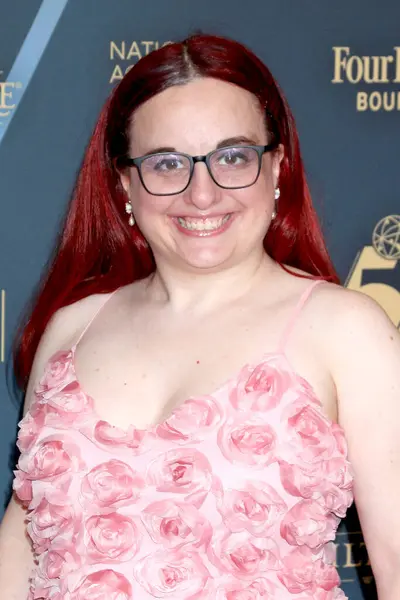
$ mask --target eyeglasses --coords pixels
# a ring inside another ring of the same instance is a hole
[[[278,139],[276,138],[268,145],[243,145],[225,147],[212,151],[206,155],[194,156],[178,152],[161,152],[134,158],[128,157],[120,157],[117,161],[118,166],[137,167],[141,182],[147,192],[153,195],[164,196],[179,194],[186,190],[190,183],[193,175],[195,162],[204,162],[212,179],[219,187],[227,189],[238,189],[252,186],[257,180],[260,174],[262,157],[264,153],[270,152],[278,146]]]

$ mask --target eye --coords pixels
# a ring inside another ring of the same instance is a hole
[[[229,167],[244,166],[249,164],[252,160],[252,156],[254,152],[251,148],[233,148],[225,149],[219,153],[215,157],[215,162],[220,166],[225,167]]]
[[[157,156],[151,157],[152,161],[152,167],[155,171],[160,172],[167,172],[171,173],[187,167],[186,162],[184,158],[178,155],[164,155],[162,156]]]

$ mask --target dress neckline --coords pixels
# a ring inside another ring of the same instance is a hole
[[[225,381],[207,394],[193,395],[184,400],[159,422],[138,427],[131,423],[122,427],[113,424],[100,416],[97,410],[95,398],[85,392],[77,376],[75,355],[78,345],[94,321],[114,295],[118,292],[119,288],[108,294],[84,328],[75,343],[69,349],[58,351],[49,358],[45,366],[45,370],[49,367],[54,357],[62,353],[66,359],[70,361],[69,367],[70,374],[78,389],[88,401],[89,409],[94,420],[98,423],[103,423],[108,427],[116,429],[125,434],[132,431],[136,431],[142,435],[153,433],[159,428],[164,427],[177,412],[185,409],[193,398],[202,399],[218,396],[226,389],[238,385],[241,374],[246,369],[253,371],[258,368],[265,362],[275,359],[284,361],[286,369],[292,377],[295,383],[301,386],[309,397],[319,408],[320,413],[331,428],[338,427],[343,431],[342,427],[325,413],[324,407],[313,386],[294,369],[285,351],[286,345],[300,313],[315,287],[324,282],[324,279],[317,278],[311,280],[310,284],[303,291],[287,322],[276,350],[269,352],[264,352],[259,358],[245,363]],[[36,390],[39,396],[41,390]]]
[[[265,362],[273,360],[283,360],[287,370],[296,382],[304,388],[311,401],[317,404],[321,414],[327,422],[330,428],[337,427],[342,431],[344,431],[339,423],[326,414],[324,407],[313,386],[309,381],[300,375],[292,365],[284,350],[280,350],[265,352],[257,359],[245,362],[237,371],[222,383],[206,394],[192,395],[186,398],[177,406],[164,418],[160,421],[154,424],[150,424],[139,427],[132,423],[125,426],[121,427],[110,422],[99,414],[96,406],[96,402],[95,398],[86,392],[81,384],[77,375],[75,358],[76,344],[70,348],[64,351],[69,357],[70,365],[74,381],[78,387],[79,391],[89,400],[90,410],[93,419],[98,423],[100,422],[111,428],[118,430],[124,434],[132,431],[136,431],[142,435],[149,434],[155,434],[158,428],[165,426],[172,417],[177,413],[185,409],[192,399],[203,399],[220,395],[224,391],[231,387],[237,385],[241,374],[244,369],[248,369],[253,371],[261,366]],[[50,364],[55,354],[47,362],[46,367]]]

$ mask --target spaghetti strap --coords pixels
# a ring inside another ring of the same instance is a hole
[[[307,287],[301,295],[290,317],[282,335],[279,346],[279,351],[284,353],[286,346],[294,327],[299,315],[311,294],[314,288],[319,284],[326,281],[323,279],[316,279],[318,280],[313,280],[311,284]]]
[[[71,349],[73,353],[74,351],[75,353],[76,348],[92,324],[108,302],[114,295],[118,290],[120,288],[118,288],[115,290],[109,295],[105,299],[100,305],[100,306],[95,312],[80,334],[77,340]]]

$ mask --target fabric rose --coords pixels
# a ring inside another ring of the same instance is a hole
[[[59,351],[50,358],[46,365],[44,373],[35,390],[35,395],[46,400],[56,393],[60,391],[71,382],[76,380],[73,363],[72,351]]]
[[[240,579],[252,579],[261,572],[266,572],[279,569],[280,563],[278,546],[272,538],[266,537],[254,537],[247,531],[236,533],[232,533],[228,531],[221,530],[214,535],[209,548],[209,555],[210,561],[224,573],[232,575]]]
[[[287,442],[282,445],[282,457],[285,461],[287,455],[289,461],[293,454],[297,456],[299,460],[308,463],[324,460],[332,457],[336,450],[336,440],[335,436],[332,432],[332,424],[322,413],[316,406],[312,405],[306,401],[298,400],[288,407],[288,410],[284,411],[283,419],[286,430],[285,438],[287,438]]]
[[[346,516],[347,510],[352,504],[354,499],[354,495],[351,489],[343,489],[332,486],[325,490],[321,495],[321,499],[319,500],[331,512],[341,518],[343,518]]]
[[[289,555],[282,559],[283,567],[277,574],[278,578],[291,594],[297,594],[308,591],[312,595],[320,588],[326,591],[329,591],[339,584],[339,577],[336,568],[332,565],[326,564],[307,547],[303,546],[293,550]]]
[[[140,543],[140,538],[138,530],[134,523],[130,518],[114,512],[109,514],[93,516],[86,521],[85,526],[87,537],[85,544],[88,555],[93,562],[120,562],[130,560],[138,551]]]
[[[319,588],[312,592],[304,592],[301,594],[295,596],[295,600],[348,600],[348,598],[343,592],[340,588],[335,588],[328,591],[321,588]]]
[[[54,542],[48,551],[40,555],[39,560],[39,571],[45,580],[50,579],[65,578],[67,574],[76,571],[81,565],[81,559],[74,546],[65,544],[64,542],[58,544]]]
[[[202,439],[205,433],[213,431],[220,422],[222,415],[221,411],[214,399],[210,396],[200,396],[187,399],[181,406],[174,410],[170,416],[161,424],[155,429],[158,436],[164,439],[184,442]]]
[[[36,442],[39,434],[44,424],[44,414],[40,413],[34,417],[32,415],[30,411],[28,411],[18,425],[19,429],[17,445],[21,453],[29,451]]]
[[[336,530],[340,520],[332,514],[327,514],[326,510],[317,502],[313,500],[301,500],[288,511],[281,523],[280,529],[281,535],[290,545],[299,546],[306,545],[311,548],[317,548],[326,543],[335,539]]]
[[[36,481],[51,482],[60,489],[67,491],[72,477],[72,473],[84,467],[84,464],[80,456],[80,451],[78,447],[70,441],[69,437],[59,436],[51,436],[42,440],[27,453],[22,454],[18,462],[18,469],[21,473],[16,472],[15,490],[19,493],[27,495],[28,481]]]
[[[340,588],[336,588],[328,591],[320,588],[320,589],[316,591],[313,595],[312,599],[305,599],[308,600],[348,600],[344,593]]]
[[[347,489],[351,487],[353,482],[353,475],[351,466],[349,462],[341,456],[339,456],[323,462],[322,467],[325,479],[336,486]]]
[[[33,580],[30,585],[30,588],[27,600],[64,600],[65,597],[61,591],[59,585],[53,581],[50,581],[46,578],[41,577],[39,573],[35,573]]]
[[[340,588],[335,588],[327,591],[322,588],[319,588],[312,592],[304,592],[299,595],[295,595],[295,600],[348,600],[348,599]]]
[[[218,445],[224,457],[232,463],[246,464],[263,468],[276,460],[275,454],[276,434],[270,425],[264,419],[254,416],[244,421],[242,414],[233,419],[229,419],[225,425],[219,429],[218,436]]]
[[[27,477],[27,474],[19,470],[13,470],[14,478],[12,487],[18,498],[24,507],[28,507],[31,501],[33,496],[32,487],[32,483],[31,479]]]
[[[77,381],[72,381],[63,387],[63,389],[56,392],[43,401],[39,400],[42,404],[41,411],[44,415],[44,421],[46,425],[66,429],[70,428],[74,424],[80,424],[84,422],[93,415],[93,401],[81,388]]]
[[[340,588],[336,588],[336,589],[332,591],[331,596],[333,597],[323,598],[322,595],[320,599],[319,595],[316,600],[348,600],[344,593]]]
[[[151,447],[150,444],[145,444],[146,441],[150,441],[151,433],[138,429],[131,425],[127,430],[112,425],[104,420],[99,420],[95,425],[92,436],[97,443],[111,452],[116,448],[121,449],[123,448],[136,455]]]
[[[84,478],[81,485],[81,502],[93,505],[99,509],[104,509],[108,511],[113,508],[135,503],[139,497],[144,484],[142,477],[134,471],[125,463],[115,459],[100,464],[93,468]]]
[[[226,583],[218,588],[216,595],[216,600],[279,600],[282,596],[276,585],[262,577],[253,581],[252,583],[238,581]]]
[[[281,483],[286,491],[294,496],[300,496],[306,499],[314,498],[328,511],[333,513],[342,518],[346,515],[347,508],[353,503],[353,477],[349,462],[340,456],[340,457],[308,464],[307,463],[291,464],[284,461],[279,461]]]
[[[203,597],[210,598],[207,594],[207,584],[210,578],[210,574],[197,553],[193,551],[186,552],[182,549],[167,550],[160,550],[143,558],[135,565],[134,576],[141,586],[151,595],[158,598],[168,597],[173,598],[199,599]]]
[[[306,464],[308,463],[293,464],[280,460],[279,465],[281,483],[286,491],[293,496],[299,496],[305,498],[312,498],[315,494],[320,495],[320,491],[324,481],[324,475],[322,463],[316,463]]]
[[[70,595],[67,596],[68,600],[132,600],[132,588],[130,583],[122,574],[110,569],[106,569],[100,571],[94,572],[86,576],[84,580],[78,583],[79,584],[70,591]]]
[[[322,554],[320,551],[319,555],[326,564],[334,564],[336,563],[337,555],[337,547],[334,542],[329,542],[324,545],[322,549]]]
[[[260,481],[252,481],[246,483],[244,488],[237,490],[230,489],[224,490],[218,502],[217,508],[221,514],[226,525],[233,532],[238,532],[246,530],[256,536],[262,536],[271,535],[274,528],[281,519],[287,508],[286,503],[271,486],[264,482]]]
[[[212,530],[211,526],[201,513],[191,504],[184,504],[167,500],[152,503],[144,509],[141,515],[142,520],[150,536],[155,543],[162,544],[171,547],[176,547],[191,543],[191,546],[198,547],[208,543],[212,535]]]
[[[33,509],[29,516],[29,521],[27,527],[27,531],[32,540],[35,549],[38,554],[48,550],[54,540],[59,539],[68,546],[72,546],[76,540],[81,523],[80,515],[76,513],[69,497],[62,493],[50,491],[48,495],[43,497]]]
[[[198,509],[204,501],[212,485],[212,475],[211,466],[205,455],[195,449],[189,448],[172,450],[159,456],[148,467],[146,478],[146,484],[156,486],[157,491],[174,493],[185,494],[185,501],[192,502]]]
[[[46,583],[43,587],[37,588],[29,595],[27,600],[64,600],[64,596],[60,590],[58,585]]]
[[[338,423],[334,422],[332,424],[331,431],[335,438],[336,442],[336,448],[340,455],[347,458],[348,454],[348,450],[347,443],[343,429]]]
[[[324,481],[319,490],[315,491],[314,495],[324,506],[328,510],[342,518],[346,515],[347,509],[352,503],[354,498],[353,489],[353,475],[350,463],[346,459],[339,457],[324,462],[321,469],[324,477]]]
[[[272,357],[263,361],[255,367],[249,366],[245,366],[241,371],[237,380],[230,393],[229,398],[232,405],[236,410],[253,411],[265,411],[275,408],[279,403],[292,382],[292,375],[286,370],[284,370],[276,357]]]

